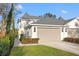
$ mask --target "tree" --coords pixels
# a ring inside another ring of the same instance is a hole
[[[50,17],[54,16],[50,13],[46,13],[44,16]]]
[[[19,13],[22,13],[15,8],[18,4],[12,4],[10,5],[11,7],[7,17],[7,21],[6,28],[6,32],[7,34],[11,32],[10,31],[16,32],[15,31],[15,29],[14,20]]]
[[[17,16],[20,12],[21,13],[20,11],[15,8],[18,4],[11,4],[8,3],[4,4],[0,4],[0,14],[2,17],[2,26],[1,27],[3,28],[1,28],[3,32],[6,28],[6,33],[8,33],[12,30],[14,33],[15,29],[14,20]]]
[[[60,16],[58,19],[59,20],[64,20],[63,17]]]
[[[13,12],[12,8],[12,6],[7,17],[7,21],[6,28],[6,33],[8,34],[10,31],[11,22],[12,16],[12,10]]]
[[[5,31],[6,23],[6,19],[8,12],[8,8],[9,10],[8,6],[10,5],[6,4],[0,4],[0,14],[2,17],[2,19],[1,24],[2,22],[1,26],[1,30],[4,34],[5,36],[6,29]]]

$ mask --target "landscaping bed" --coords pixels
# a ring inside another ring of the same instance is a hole
[[[24,37],[20,39],[21,43],[24,44],[29,44],[38,43],[39,39],[40,38],[24,38]]]
[[[13,56],[75,56],[77,55],[69,52],[68,52],[58,49],[46,46],[42,45],[34,45],[32,46],[27,46],[15,47],[12,49],[10,55]]]
[[[65,37],[63,41],[74,43],[75,43],[79,44],[79,38],[73,38],[67,37],[66,39]]]

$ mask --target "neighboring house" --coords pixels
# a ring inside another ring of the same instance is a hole
[[[55,41],[60,41],[64,39],[66,37],[79,37],[74,34],[77,33],[76,30],[77,29],[79,28],[79,18],[75,18],[68,20],[58,20],[52,17],[41,17],[33,16],[25,15],[21,18],[21,19],[19,23],[19,27],[20,26],[18,33],[19,31],[19,37],[20,39],[20,35],[23,34],[25,35],[25,37],[35,38],[39,38],[40,40],[38,41],[42,42]],[[24,18],[23,19],[24,16],[26,17]],[[30,28],[27,27],[30,26]],[[28,24],[29,22],[29,26]],[[26,30],[25,28],[26,26]]]

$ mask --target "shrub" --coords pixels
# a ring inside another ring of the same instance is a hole
[[[7,36],[1,39],[0,40],[0,55],[4,55],[2,56],[7,55],[8,55],[9,51],[10,43],[9,37]]]
[[[0,56],[2,53],[2,49],[0,44]]]
[[[6,55],[9,55],[12,48],[14,44],[14,41],[15,35],[11,34],[9,34],[4,37],[0,39],[0,55],[4,55],[2,56]]]
[[[73,38],[67,37],[66,39],[65,37],[63,41],[74,43],[75,43],[79,44],[79,38]]]
[[[20,39],[23,44],[29,44],[34,43],[38,43],[39,38],[27,38],[23,37]]]

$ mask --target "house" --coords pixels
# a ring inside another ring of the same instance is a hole
[[[31,33],[31,29],[28,28],[31,26],[30,24],[37,21],[38,19],[39,21],[39,17],[35,16],[32,16],[26,13],[19,19],[18,25],[19,29],[18,31],[19,35],[19,37],[20,39],[20,35],[23,34],[25,35],[23,36],[30,37],[31,37],[32,33],[31,35],[32,31]]]
[[[18,33],[19,33],[19,37],[20,39],[20,35],[23,34],[24,34],[25,37],[35,38],[39,38],[40,40],[38,41],[43,42],[60,41],[64,39],[66,37],[78,37],[77,32],[79,34],[77,31],[79,30],[77,30],[79,27],[79,18],[77,18],[79,17],[68,20],[63,20],[61,19],[59,20],[53,17],[46,16],[42,17],[41,16],[39,17],[35,16],[31,16],[26,14],[24,15],[23,16],[20,20],[19,24],[19,28]]]

